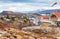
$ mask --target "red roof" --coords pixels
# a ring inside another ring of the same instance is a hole
[[[36,18],[40,19],[42,16],[36,16]]]
[[[60,17],[60,12],[54,12],[52,13],[58,17]]]
[[[43,19],[48,19],[49,17],[49,15],[43,15],[43,17],[42,15]]]
[[[47,19],[50,17],[48,15],[44,15],[42,16],[38,16],[35,18],[41,19],[39,18]]]

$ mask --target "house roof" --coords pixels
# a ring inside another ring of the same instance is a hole
[[[36,16],[36,18],[40,19],[42,16]]]
[[[49,15],[44,15],[42,16],[44,19],[48,19],[49,17]]]
[[[60,17],[60,12],[54,12],[52,13],[58,17]]]
[[[47,19],[50,17],[48,15],[44,15],[42,16],[38,16],[35,18],[41,19],[39,18]]]

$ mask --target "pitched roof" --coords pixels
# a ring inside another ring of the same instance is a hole
[[[36,16],[36,18],[40,19],[42,16]]]
[[[43,15],[43,17],[42,15],[43,19],[48,19],[49,17],[49,15]]]
[[[60,12],[54,12],[52,13],[58,17],[60,17]]]
[[[41,16],[37,16],[36,18],[41,19],[39,18],[48,19],[49,17],[49,15],[45,15]]]

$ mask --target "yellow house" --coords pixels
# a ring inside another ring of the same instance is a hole
[[[60,12],[54,12],[51,14],[50,15],[49,19],[52,21],[60,21]]]

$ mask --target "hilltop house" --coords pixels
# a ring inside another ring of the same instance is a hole
[[[60,21],[60,12],[54,12],[51,14],[50,15],[49,19],[52,21]]]
[[[58,26],[60,27],[60,12],[53,12],[52,15],[51,13],[49,18],[52,22],[53,20],[57,25]]]

